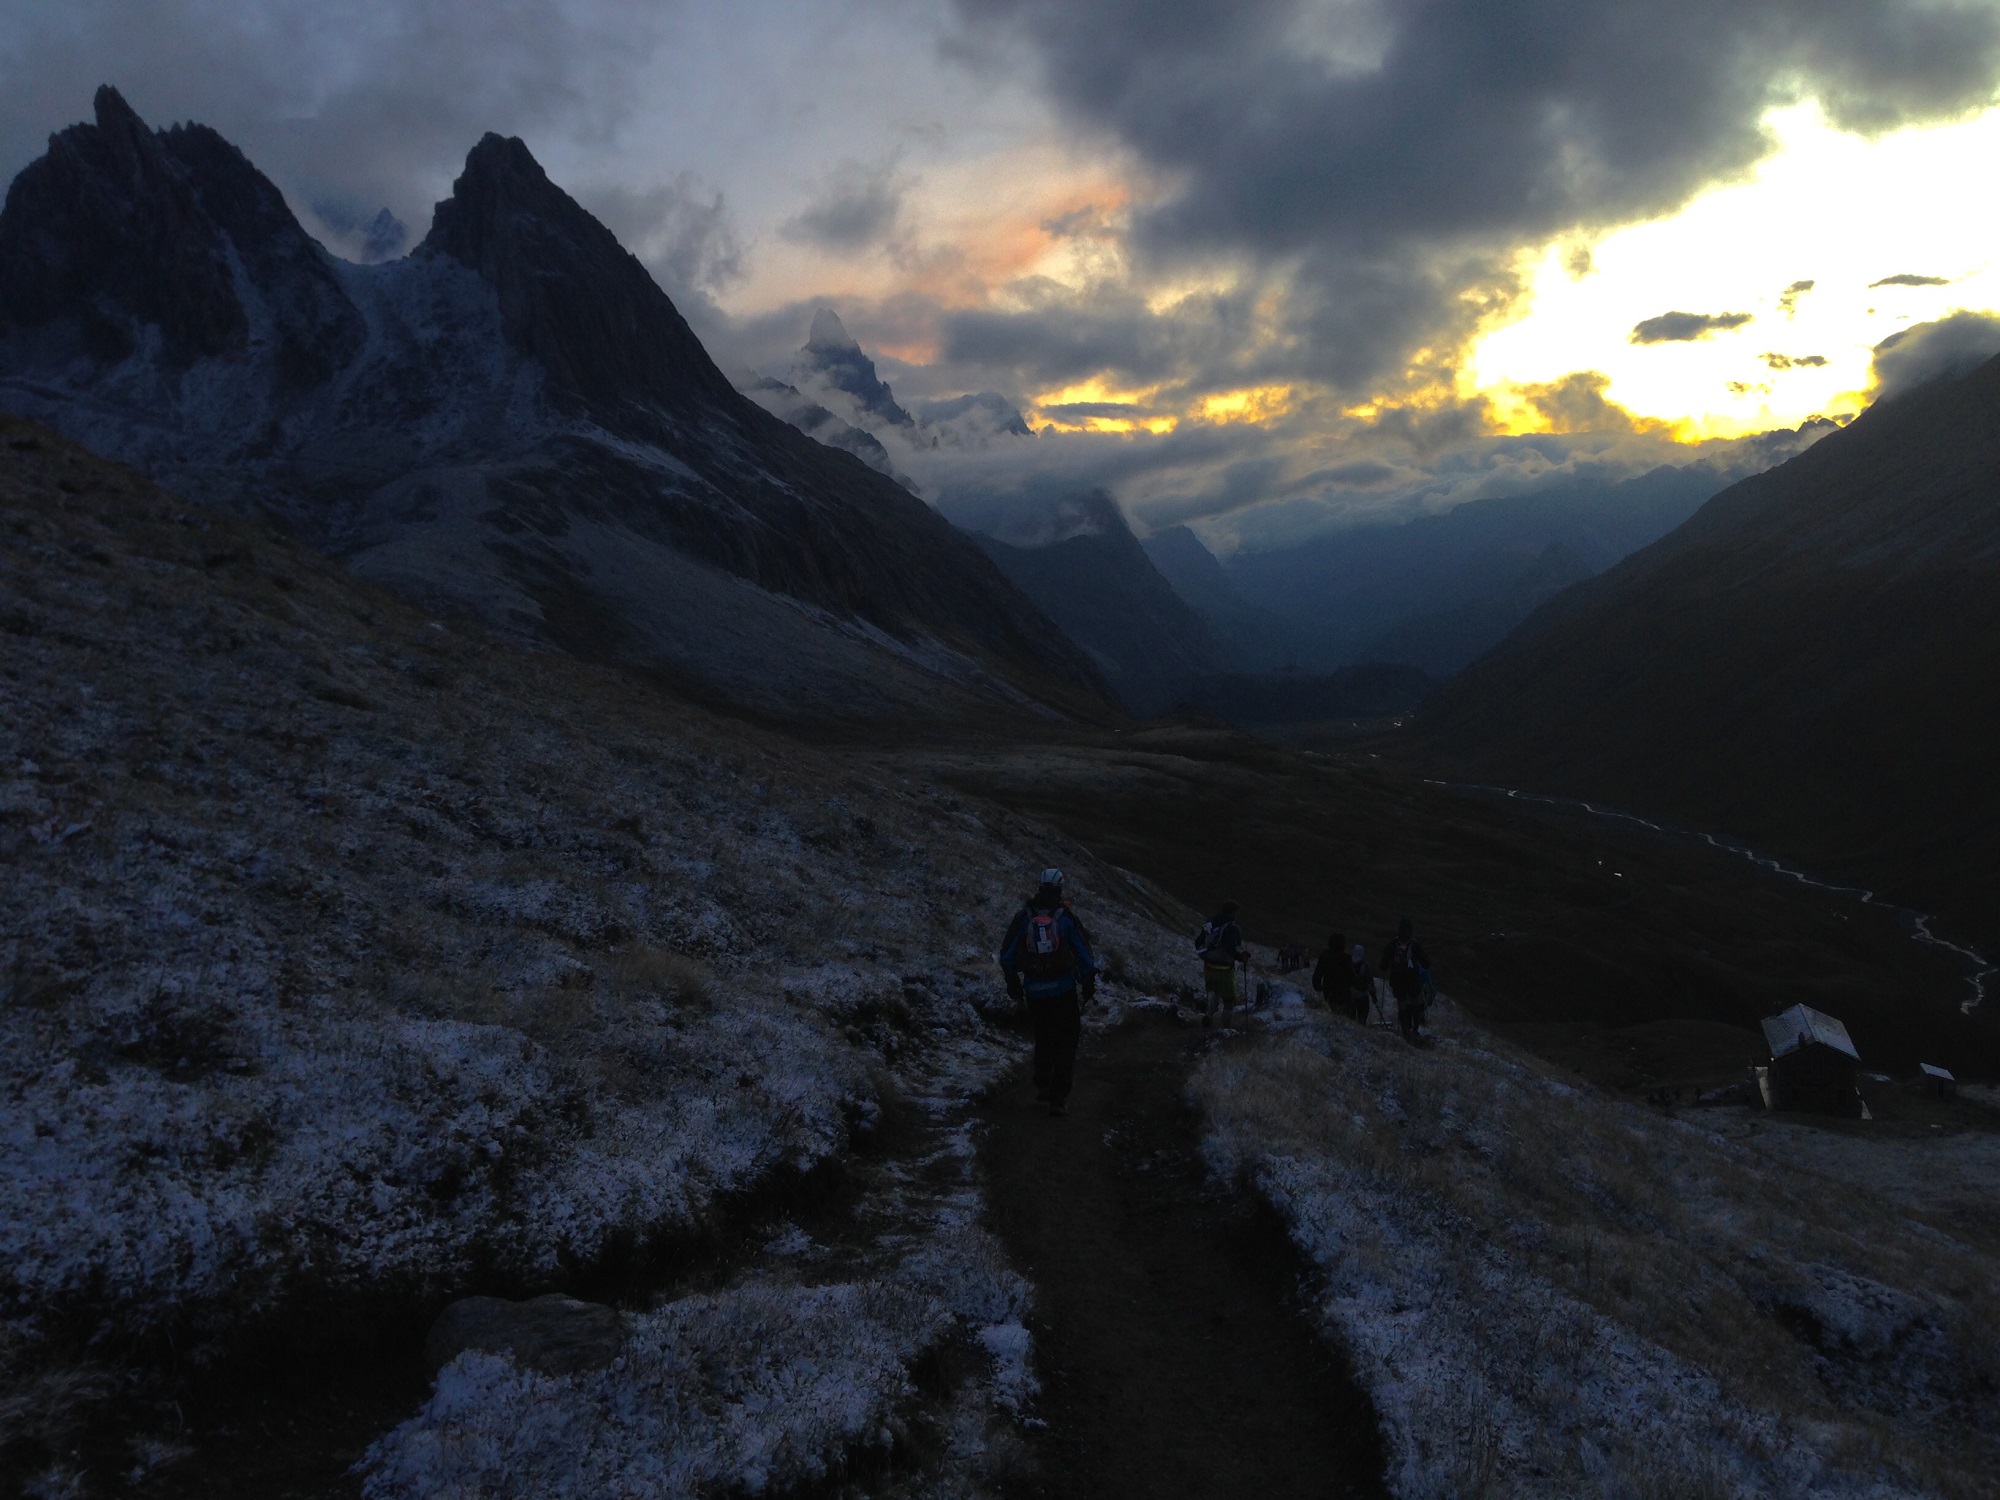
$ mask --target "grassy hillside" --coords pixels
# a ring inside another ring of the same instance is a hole
[[[1455,680],[1419,717],[1415,745],[1427,763],[1461,778],[1584,795],[1765,846],[1829,877],[1883,888],[1892,899],[1942,912],[1956,931],[2000,949],[2000,789],[1991,751],[2000,730],[2000,361],[1883,403],[1787,464],[1724,491],[1674,534],[1548,604],[1500,649]]]

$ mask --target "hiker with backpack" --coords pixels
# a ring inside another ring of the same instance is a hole
[[[1343,933],[1336,932],[1329,937],[1326,947],[1318,957],[1310,978],[1311,988],[1322,995],[1324,1002],[1329,1010],[1337,1009],[1345,1000],[1348,981],[1348,954],[1346,938]]]
[[[1041,871],[1039,889],[1013,917],[999,954],[1008,992],[1017,1001],[1025,1001],[1034,1031],[1033,1073],[1037,1099],[1047,1104],[1050,1116],[1065,1116],[1081,1032],[1081,1008],[1094,998],[1096,970],[1087,932],[1063,896],[1063,872],[1053,868]]]
[[[1398,936],[1385,946],[1381,965],[1397,1003],[1398,1025],[1404,1037],[1413,1044],[1420,1044],[1429,980],[1429,960],[1421,944],[1415,939],[1412,920],[1406,916],[1400,922]]]
[[[1232,1014],[1237,1000],[1236,967],[1242,956],[1243,936],[1235,917],[1238,907],[1235,901],[1225,901],[1217,913],[1205,924],[1195,939],[1195,950],[1203,961],[1205,984],[1202,1025],[1209,1026],[1219,1000],[1227,1017]]]

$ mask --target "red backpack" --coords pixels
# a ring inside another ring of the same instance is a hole
[[[1030,908],[1021,938],[1021,968],[1028,978],[1038,980],[1057,979],[1072,972],[1076,965],[1061,924],[1062,910],[1048,911]]]

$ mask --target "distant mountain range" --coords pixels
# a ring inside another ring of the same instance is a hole
[[[1192,582],[1219,634],[1241,653],[1281,654],[1292,665],[1318,671],[1366,661],[1403,661],[1441,678],[1458,671],[1496,645],[1541,602],[1673,529],[1731,477],[1706,466],[1657,469],[1624,482],[1571,481],[1528,494],[1471,501],[1436,516],[1351,528],[1285,548],[1237,553],[1219,566],[1231,595],[1219,600],[1213,578],[1197,583],[1185,561],[1170,572],[1178,588]],[[1169,544],[1185,556],[1192,534]]]
[[[68,128],[12,183],[0,221],[0,404],[137,467],[192,501],[274,516],[360,573],[439,609],[465,608],[512,636],[658,672],[690,692],[772,720],[873,720],[1016,711],[1023,702],[1093,717],[1108,712],[1099,671],[968,539],[894,481],[778,420],[734,390],[644,267],[548,177],[519,140],[481,140],[423,241],[405,258],[365,267],[333,259],[303,231],[276,188],[218,133],[196,124],[154,132],[109,88],[98,91],[95,123]]]
[[[1880,403],[1784,465],[1727,488],[1672,533],[1544,605],[1503,647],[1454,680],[1418,721],[1417,750],[1457,777],[1588,795],[1750,841],[1910,903],[1929,906],[2000,947],[2000,582],[2000,359]]]
[[[1182,700],[1190,680],[1227,672],[1229,663],[1200,614],[1182,600],[1155,567],[1110,496],[1100,491],[1085,495],[1065,509],[1069,535],[1037,547],[1019,546],[981,534],[976,540],[1004,573],[1085,649],[1127,706],[1144,715],[1164,711]]]
[[[978,447],[990,440],[1033,437],[1020,412],[1004,397],[988,391],[916,403],[916,414],[899,403],[869,356],[830,307],[817,309],[806,338],[786,375],[752,374],[741,387],[754,401],[817,440],[856,455],[872,467],[914,490],[915,483],[898,471],[894,454],[884,440],[916,450],[942,447]]]

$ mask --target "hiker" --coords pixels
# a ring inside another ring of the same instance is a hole
[[[1317,959],[1310,978],[1311,988],[1321,994],[1328,1009],[1333,1010],[1338,1007],[1340,997],[1345,995],[1348,982],[1348,946],[1344,933],[1336,932],[1329,937],[1326,947]]]
[[[1033,1074],[1037,1099],[1047,1104],[1050,1116],[1065,1116],[1081,1029],[1081,1007],[1094,999],[1096,970],[1086,930],[1063,896],[1063,872],[1052,868],[1042,870],[1038,890],[1011,920],[999,957],[1009,995],[1026,1004],[1034,1029]]]
[[[1415,938],[1411,919],[1405,916],[1400,922],[1398,936],[1385,946],[1381,965],[1397,1003],[1398,1025],[1405,1039],[1414,1044],[1420,1044],[1420,1031],[1424,1018],[1429,975],[1429,959]]]
[[[1364,945],[1357,941],[1348,956],[1349,996],[1355,1019],[1364,1026],[1368,1025],[1375,1000],[1375,979],[1368,963]]]
[[[1232,1014],[1237,998],[1235,970],[1241,954],[1243,937],[1235,918],[1237,903],[1232,900],[1224,902],[1217,913],[1203,927],[1195,939],[1195,948],[1204,965],[1205,986],[1202,1026],[1209,1026],[1216,1005],[1219,1000],[1227,1016]]]

